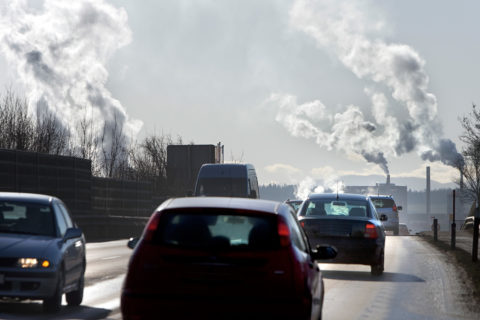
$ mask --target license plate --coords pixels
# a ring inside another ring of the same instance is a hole
[[[4,274],[0,274],[0,284],[4,284],[5,277]]]

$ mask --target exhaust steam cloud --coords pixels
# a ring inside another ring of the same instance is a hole
[[[296,96],[285,94],[274,94],[265,102],[278,108],[276,119],[294,136],[315,140],[318,145],[329,150],[334,149],[360,155],[368,162],[378,164],[387,175],[389,171],[387,157],[398,156],[416,150],[423,160],[440,161],[447,165],[457,167],[462,165],[463,159],[452,140],[442,138],[443,132],[437,113],[437,98],[427,90],[429,80],[424,68],[425,62],[413,48],[403,44],[387,43],[378,35],[385,25],[379,17],[371,15],[373,4],[368,1],[325,0],[319,1],[296,0],[290,12],[290,21],[291,27],[312,37],[320,49],[330,52],[348,69],[367,84],[364,91],[371,101],[371,119],[369,120],[360,107],[355,105],[349,105],[340,113],[328,112],[328,108],[319,100],[305,103],[299,103]],[[395,108],[402,108],[407,117],[398,117]]]
[[[87,118],[97,124],[97,130],[102,129],[104,120],[108,133],[117,121],[117,126],[123,128],[127,141],[133,139],[139,131],[142,125],[140,121],[130,119],[121,103],[112,96],[105,86],[108,78],[108,72],[105,66],[110,57],[120,48],[131,42],[131,32],[128,26],[126,11],[115,8],[103,0],[81,0],[75,1],[45,0],[39,8],[30,8],[25,0],[9,0],[7,4],[0,5],[0,52],[6,57],[8,64],[15,68],[19,83],[23,85],[28,95],[30,112],[35,115],[47,110],[53,113],[64,127],[72,129],[78,119]],[[113,137],[107,135],[104,142],[107,146],[112,143]],[[71,134],[75,136],[75,131],[71,129]],[[90,111],[85,113],[85,107]]]

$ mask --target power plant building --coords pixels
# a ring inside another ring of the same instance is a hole
[[[402,212],[407,214],[408,210],[407,191],[407,186],[398,186],[390,182],[390,175],[387,175],[386,183],[377,183],[376,186],[345,186],[345,193],[351,193],[369,195],[391,195],[395,200],[397,206],[402,206]]]

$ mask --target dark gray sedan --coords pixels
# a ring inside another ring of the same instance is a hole
[[[303,203],[298,214],[298,220],[308,236],[311,247],[327,244],[336,248],[338,253],[335,259],[321,263],[342,263],[371,265],[371,275],[381,275],[384,269],[385,229],[381,222],[388,218],[384,215],[378,217],[375,207],[367,196],[351,194],[311,194]]]
[[[53,312],[60,309],[63,295],[65,292],[68,305],[79,305],[83,301],[84,275],[86,266],[85,249],[85,240],[81,230],[73,223],[66,207],[62,201],[57,198],[45,195],[21,193],[10,193],[0,192],[0,299],[7,300],[11,298],[24,299],[43,300],[44,311]]]

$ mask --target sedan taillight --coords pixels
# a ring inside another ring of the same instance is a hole
[[[278,224],[277,226],[278,234],[280,241],[280,245],[283,247],[287,247],[290,243],[290,232],[288,224],[286,222],[283,217],[279,216],[278,217]]]
[[[153,240],[154,235],[156,231],[157,230],[161,215],[160,212],[155,212],[150,218],[145,228],[143,236],[144,240],[145,241],[149,242]]]
[[[367,223],[365,227],[365,238],[369,238],[374,239],[378,238],[377,229],[375,225],[371,223]]]

